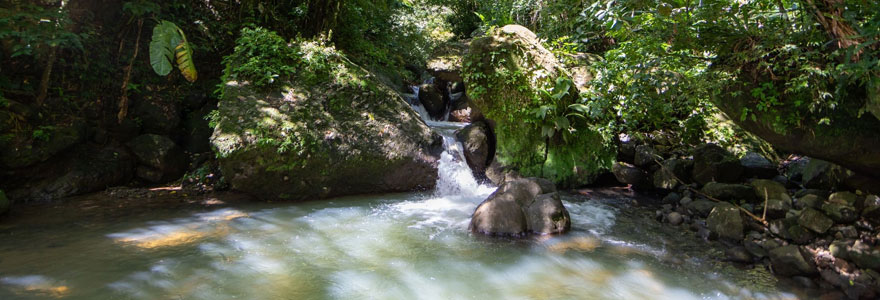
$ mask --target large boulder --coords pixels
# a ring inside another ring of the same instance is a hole
[[[519,25],[508,25],[490,31],[485,36],[472,40],[468,53],[464,56],[462,76],[472,105],[481,111],[486,118],[494,121],[497,140],[497,158],[503,163],[517,169],[526,176],[541,176],[565,185],[576,185],[589,183],[595,180],[600,173],[610,168],[615,154],[611,137],[591,128],[582,120],[574,118],[563,121],[564,112],[550,111],[541,119],[533,112],[542,107],[566,107],[577,102],[579,91],[574,84],[560,79],[572,77],[550,51],[545,48],[534,33]],[[577,133],[562,139],[563,131],[549,132],[543,125],[554,121],[562,126],[566,123],[577,129]],[[546,91],[551,91],[556,97],[546,97]],[[548,133],[553,136],[549,140],[543,136]]]
[[[484,122],[477,122],[469,125],[457,131],[456,136],[457,140],[462,144],[464,156],[467,163],[477,178],[486,178],[486,169],[491,162],[494,155],[494,136],[492,135],[490,126]]]
[[[83,141],[85,133],[85,126],[81,123],[76,123],[69,125],[56,127],[51,129],[45,128],[35,130],[33,134],[28,134],[25,136],[17,136],[7,144],[0,147],[0,168],[9,170],[28,167],[40,163],[44,162]]]
[[[469,228],[471,232],[491,235],[514,236],[522,236],[529,233],[542,234],[553,234],[564,233],[570,229],[570,217],[559,197],[553,184],[547,180],[535,178],[525,178],[506,182],[477,207],[473,215]]]
[[[140,178],[157,183],[179,179],[183,174],[186,169],[186,159],[182,150],[168,137],[154,134],[146,134],[137,137],[127,143],[132,152],[137,158],[140,165],[136,173]]]
[[[715,144],[705,144],[698,147],[694,150],[694,155],[693,180],[698,183],[703,184],[713,181],[728,183],[736,182],[740,177],[743,170],[739,160],[731,154],[725,149]]]
[[[707,219],[707,225],[710,231],[717,234],[720,238],[735,241],[742,240],[744,227],[742,218],[739,209],[728,203],[719,203],[711,211]]]
[[[442,138],[428,127],[411,107],[393,90],[331,48],[307,44],[303,51],[315,51],[317,59],[325,59],[320,65],[333,66],[323,72],[305,73],[275,82],[269,89],[259,89],[244,81],[227,81],[218,106],[217,124],[211,139],[223,174],[233,189],[246,192],[264,200],[303,200],[357,194],[413,191],[433,188],[438,177],[437,158],[442,150]]]
[[[13,185],[5,186],[8,197],[18,203],[49,201],[75,195],[101,190],[111,186],[125,184],[133,178],[134,159],[124,147],[111,144],[106,146],[101,146],[90,144],[82,144],[74,147],[56,159],[33,167],[26,173],[22,173],[20,177],[11,182]]]
[[[740,160],[741,165],[743,166],[745,175],[748,177],[753,177],[765,179],[772,178],[778,174],[777,167],[763,156],[755,152],[747,152]]]

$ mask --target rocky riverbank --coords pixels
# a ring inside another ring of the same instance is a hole
[[[854,180],[855,175],[842,168],[820,160],[794,156],[778,165],[756,153],[748,153],[740,159],[715,144],[702,145],[690,151],[664,151],[668,145],[652,141],[643,142],[625,141],[620,144],[619,162],[614,165],[613,174],[617,180],[637,191],[658,194],[655,215],[658,220],[709,240],[716,240],[728,246],[725,255],[727,260],[746,265],[764,266],[778,276],[790,278],[805,288],[818,288],[837,291],[826,294],[834,298],[873,299],[880,294],[880,250],[878,230],[880,223],[880,198],[859,187],[871,189],[861,180]]]

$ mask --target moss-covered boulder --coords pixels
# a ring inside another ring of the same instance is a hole
[[[261,89],[243,80],[227,82],[215,117],[216,126],[211,141],[217,155],[222,172],[234,189],[249,193],[265,200],[301,200],[367,193],[399,192],[433,188],[438,175],[436,167],[437,157],[442,149],[442,139],[428,127],[400,96],[365,70],[349,61],[333,48],[310,42],[292,43],[296,71],[288,78],[281,78]],[[227,70],[243,69],[234,65]]]
[[[489,31],[485,36],[473,40],[467,53],[464,57],[462,75],[471,102],[485,117],[494,121],[497,140],[497,159],[502,164],[514,167],[527,176],[541,176],[567,186],[591,182],[599,172],[611,168],[615,154],[610,137],[602,134],[585,118],[572,117],[572,104],[580,104],[579,91],[571,80],[572,76],[540,42],[535,34],[524,27],[516,25],[509,25]]]

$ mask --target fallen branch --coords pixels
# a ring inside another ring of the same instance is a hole
[[[674,173],[670,171],[661,163],[655,157],[654,161],[660,166],[663,171],[668,173],[671,177],[691,191],[710,200],[717,202],[722,202],[731,204],[751,218],[763,225],[766,229],[769,225],[765,218],[758,217],[744,208],[734,203],[729,202],[720,200],[710,196],[687,185],[684,181],[677,177]],[[765,204],[765,214],[766,212],[766,202]]]

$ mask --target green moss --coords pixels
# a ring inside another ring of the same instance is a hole
[[[490,119],[496,121],[497,151],[496,158],[503,164],[514,167],[527,176],[541,176],[563,185],[577,185],[591,182],[599,171],[610,168],[614,155],[609,137],[584,120],[567,116],[569,105],[579,102],[578,90],[572,85],[563,85],[561,91],[556,78],[569,77],[546,49],[540,48],[514,33],[507,32],[502,28],[490,32],[488,36],[472,41],[470,53],[463,58],[463,78],[469,90],[468,95],[475,105]],[[548,144],[546,126],[562,116],[570,126],[556,126]],[[535,112],[543,108],[556,113],[550,114],[539,114]],[[545,150],[548,146],[547,157],[545,162]]]

